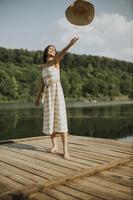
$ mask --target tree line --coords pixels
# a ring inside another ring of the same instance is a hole
[[[85,100],[97,100],[102,101],[106,100],[123,99],[121,98],[132,99],[133,97],[133,63],[111,58],[97,56],[87,55],[80,55],[74,54],[67,52],[61,62],[61,81],[64,93],[66,99]],[[35,99],[41,75],[41,71],[38,69],[37,65],[42,63],[42,59],[43,51],[29,51],[26,49],[9,49],[0,47],[0,103],[9,102],[33,102]]]

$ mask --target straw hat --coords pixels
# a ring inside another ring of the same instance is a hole
[[[91,23],[94,17],[95,10],[94,6],[90,2],[82,0],[77,0],[67,8],[65,12],[66,17],[68,20],[70,22],[75,25],[84,26],[82,25],[87,25],[87,24]]]

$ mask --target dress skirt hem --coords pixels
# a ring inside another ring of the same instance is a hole
[[[67,133],[68,134],[70,132],[66,131],[60,131],[62,132],[56,131],[52,131],[57,134]],[[48,134],[43,132],[44,135],[49,136],[53,134]]]

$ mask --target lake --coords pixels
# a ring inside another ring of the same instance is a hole
[[[119,139],[127,139],[127,141],[130,141],[130,138],[133,139],[133,102],[125,102],[121,103],[113,102],[115,103],[106,102],[101,103],[77,102],[66,102],[67,108],[68,127],[70,135],[78,135],[83,136],[104,138]],[[43,109],[43,105],[36,107],[32,104],[26,103],[28,104],[22,104],[6,104],[0,105],[0,140],[29,137],[35,136],[39,136],[43,135],[42,131]]]

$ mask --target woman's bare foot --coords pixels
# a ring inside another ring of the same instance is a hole
[[[53,153],[58,152],[58,148],[57,147],[53,147],[49,149],[47,149],[48,154],[49,153]]]
[[[68,153],[64,153],[64,158],[68,160],[70,159],[70,157]]]

